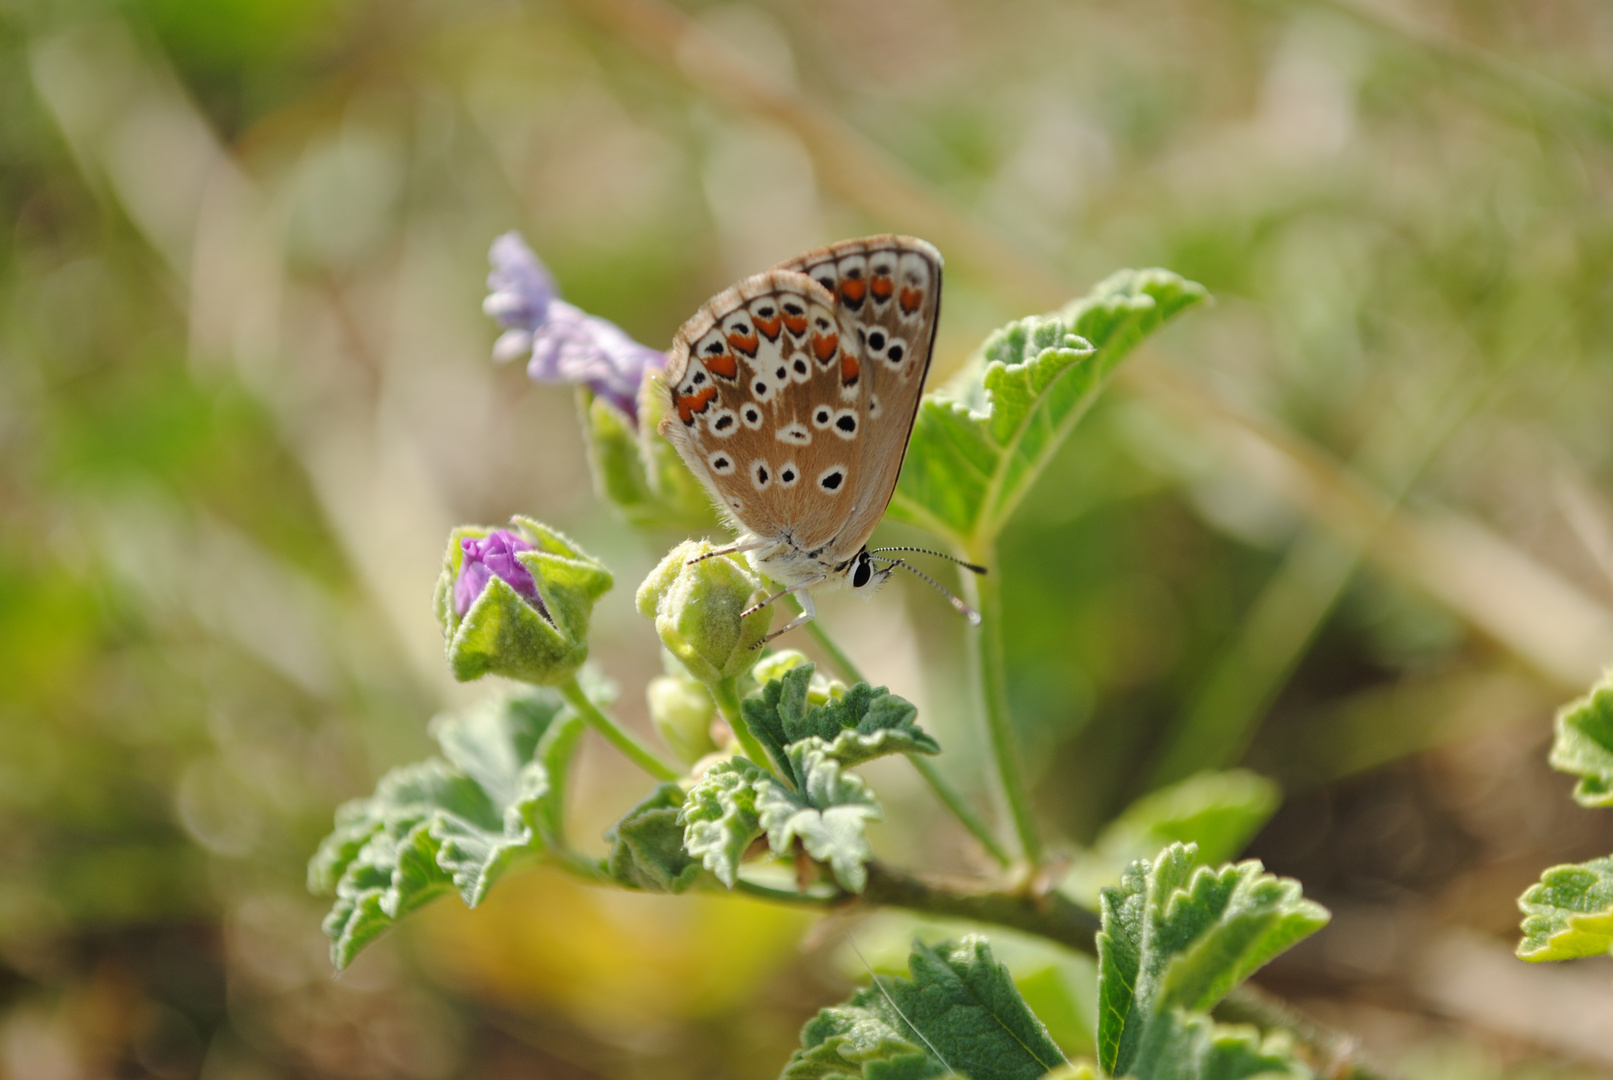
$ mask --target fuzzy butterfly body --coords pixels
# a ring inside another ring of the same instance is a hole
[[[810,587],[848,583],[859,590],[886,580],[892,569],[876,570],[865,545],[890,501],[900,471],[932,353],[940,302],[942,259],[935,247],[920,239],[886,235],[842,242],[811,252],[740,282],[708,301],[677,333],[663,377],[665,414],[660,428],[741,534],[735,551],[745,551],[760,571],[802,597],[805,612],[788,629],[811,617]]]

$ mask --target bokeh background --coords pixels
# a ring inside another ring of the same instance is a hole
[[[950,260],[935,378],[945,378],[1000,321],[1057,305],[1120,266],[1164,265],[1209,286],[1219,303],[1186,316],[1140,354],[1032,495],[1003,543],[1013,703],[1044,816],[1070,844],[1083,841],[1132,798],[1198,767],[1246,763],[1282,783],[1287,802],[1251,850],[1335,910],[1336,923],[1261,979],[1414,1077],[1613,1076],[1613,971],[1604,959],[1538,969],[1512,959],[1517,895],[1546,865],[1613,851],[1608,816],[1576,808],[1544,761],[1554,705],[1582,691],[1613,653],[1613,9],[1600,0],[816,1],[530,0],[0,0],[0,1073],[18,1080],[774,1076],[804,1019],[848,985],[803,914],[714,898],[656,898],[586,890],[541,869],[507,880],[474,916],[446,899],[333,978],[302,868],[338,803],[428,750],[426,719],[473,696],[448,680],[428,602],[448,528],[528,512],[567,530],[613,565],[620,586],[599,609],[594,653],[628,723],[648,731],[640,689],[659,664],[651,627],[631,611],[631,589],[672,538],[633,535],[592,493],[570,394],[489,363],[495,328],[479,312],[488,242],[518,228],[551,265],[566,297],[658,347],[711,292],[811,245],[878,230],[926,235]],[[982,791],[954,690],[961,626],[934,595],[902,583],[868,603],[829,604],[824,619],[877,678],[920,703],[958,784]],[[875,777],[892,810],[875,844],[906,865],[979,865],[909,773]],[[593,839],[644,787],[600,745],[588,746],[577,796],[578,835]]]

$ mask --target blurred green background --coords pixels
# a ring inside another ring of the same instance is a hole
[[[846,987],[803,914],[710,897],[658,898],[588,890],[541,870],[510,879],[474,917],[446,899],[333,979],[302,869],[337,804],[428,749],[426,719],[481,692],[449,682],[428,602],[448,528],[527,512],[568,531],[613,566],[619,586],[596,613],[595,660],[624,690],[618,713],[647,732],[640,688],[659,665],[652,628],[631,611],[631,590],[671,539],[632,536],[592,493],[570,395],[487,361],[495,329],[479,312],[488,241],[517,227],[552,266],[566,298],[660,347],[698,303],[733,280],[819,243],[878,230],[924,234],[948,255],[948,294],[933,379],[945,378],[1000,321],[1057,305],[1120,266],[1167,265],[1216,294],[1140,354],[1032,495],[1003,543],[1013,703],[1045,818],[1078,843],[1137,795],[1197,767],[1245,762],[1281,782],[1288,801],[1251,850],[1335,910],[1336,923],[1261,979],[1417,1078],[1613,1076],[1607,961],[1533,968],[1512,959],[1517,895],[1547,865],[1613,850],[1607,816],[1575,808],[1544,762],[1552,707],[1583,690],[1613,652],[1613,8],[1601,0],[1086,2],[514,0],[0,0],[0,1073],[23,1080],[113,1077],[701,1078],[774,1076],[804,1019]],[[953,682],[963,627],[934,595],[903,582],[870,602],[827,603],[824,619],[874,677],[919,703],[956,782],[981,793]],[[875,843],[905,865],[978,868],[977,858],[905,771],[875,774],[891,812]],[[577,835],[595,838],[645,786],[600,744],[582,758]]]

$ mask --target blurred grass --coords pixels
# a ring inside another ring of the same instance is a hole
[[[793,958],[794,915],[739,906],[719,916],[524,877],[485,919],[443,908],[333,983],[300,870],[336,803],[423,750],[425,718],[466,696],[445,679],[427,601],[448,524],[533,512],[606,554],[624,585],[601,608],[595,657],[624,686],[623,715],[644,725],[639,688],[659,663],[628,587],[659,555],[592,500],[568,395],[491,367],[479,300],[488,240],[520,227],[552,266],[568,298],[658,345],[712,291],[811,244],[884,228],[922,231],[950,258],[937,375],[951,373],[997,322],[1057,303],[1120,266],[1164,265],[1208,285],[1220,303],[1163,336],[1138,376],[1080,429],[1003,541],[1013,705],[1045,814],[1080,841],[1138,794],[1299,538],[1322,531],[1362,557],[1251,715],[1248,760],[1300,793],[1255,850],[1338,905],[1367,905],[1377,926],[1432,909],[1435,929],[1509,934],[1512,896],[1546,863],[1609,849],[1540,765],[1548,710],[1607,639],[1613,476],[1613,14],[1594,0],[1384,9],[1341,0],[1230,4],[970,4],[511,2],[393,5],[356,0],[4,0],[0,8],[0,694],[0,1072],[18,1076],[751,1076],[783,1060],[799,1021],[836,991],[823,964]],[[1274,979],[1421,1076],[1567,1075],[1545,1057],[1585,1055],[1544,1029],[1530,1040],[1430,996],[1411,959],[1370,974],[1325,939]],[[954,780],[977,792],[954,680],[958,628],[927,592],[890,590],[870,606],[825,604],[826,618],[871,674],[930,709]],[[1289,444],[1399,500],[1418,537],[1479,536],[1460,589],[1432,580],[1395,530],[1387,552],[1332,522],[1270,462]],[[580,777],[579,835],[594,837],[636,797],[637,780],[591,746]],[[893,811],[877,843],[899,862],[969,865],[956,835]],[[1497,387],[1420,462],[1419,434],[1454,390]],[[705,940],[745,954],[744,979],[721,986],[698,974]],[[636,1032],[598,1019],[620,986],[633,987]],[[530,961],[499,955],[499,936],[531,919]],[[880,775],[880,790],[921,816],[931,804]],[[467,941],[489,962],[479,974],[448,967]],[[1189,389],[1189,422],[1159,386]],[[665,947],[622,952],[626,931]]]

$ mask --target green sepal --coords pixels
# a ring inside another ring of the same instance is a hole
[[[684,829],[678,820],[686,795],[676,783],[663,783],[625,815],[605,836],[612,846],[605,865],[610,876],[624,886],[652,892],[681,893],[697,880],[701,871],[700,863],[684,851]]]
[[[786,767],[798,786],[792,791],[768,774],[754,785],[760,827],[766,832],[772,852],[780,857],[790,852],[796,839],[811,858],[830,867],[839,885],[857,894],[867,885],[866,862],[872,857],[865,832],[867,821],[881,819],[882,809],[862,778],[844,771],[818,738],[809,738],[791,745],[787,753]]]
[[[593,604],[612,586],[612,577],[603,565],[562,534],[534,520],[518,516],[511,519],[509,528],[535,548],[515,556],[534,578],[542,604],[541,610],[495,574],[462,618],[455,612],[452,594],[465,556],[460,541],[468,537],[484,537],[497,530],[491,527],[462,526],[451,531],[434,597],[434,609],[445,636],[445,651],[451,672],[458,681],[470,681],[491,673],[539,685],[558,685],[572,677],[588,657],[588,631]]]
[[[1528,961],[1551,961],[1606,954],[1613,948],[1613,857],[1603,857],[1583,863],[1555,866],[1545,871],[1540,880],[1520,897],[1519,906],[1526,916],[1522,924],[1523,938],[1517,949],[1517,956]]]
[[[1280,805],[1280,790],[1275,783],[1248,770],[1202,773],[1139,798],[1102,831],[1090,849],[1080,854],[1060,889],[1087,907],[1096,906],[1101,888],[1117,884],[1126,867],[1172,843],[1194,844],[1199,864],[1216,865],[1236,857]]]
[[[718,549],[707,540],[681,542],[655,567],[636,591],[637,611],[653,620],[663,645],[691,675],[709,687],[745,674],[760,658],[758,647],[772,625],[773,607],[769,605],[744,617],[740,614],[768,596],[762,580],[739,555],[705,556]]]
[[[1066,1064],[1056,1044],[1025,1003],[1004,965],[997,963],[985,938],[969,935],[957,943],[943,942],[931,948],[915,940],[909,960],[910,978],[878,977],[880,985],[862,990],[844,1004],[824,1009],[802,1029],[802,1045],[781,1073],[781,1080],[923,1080],[956,1074],[976,1080],[1036,1080]]]
[[[789,774],[789,749],[793,743],[810,738],[820,739],[823,755],[848,767],[893,753],[939,754],[939,744],[913,722],[918,712],[914,705],[884,688],[871,688],[865,683],[856,683],[837,698],[831,697],[816,705],[811,702],[815,666],[807,662],[790,667],[763,687],[760,695],[747,698],[740,706],[747,725],[782,772],[800,784],[803,778]]]
[[[373,795],[348,802],[337,810],[335,831],[323,841],[307,868],[310,891],[337,898],[323,926],[332,943],[332,962],[343,969],[363,947],[410,912],[447,891],[457,891],[469,907],[479,904],[495,881],[514,862],[563,843],[561,819],[566,771],[584,725],[550,690],[527,690],[489,701],[461,716],[444,716],[433,723],[432,732],[445,755],[386,773]]]
[[[1315,1073],[1295,1056],[1293,1040],[1283,1031],[1265,1037],[1253,1026],[1216,1024],[1209,1016],[1173,1008],[1148,1025],[1147,1035],[1128,1074],[1140,1080],[1260,1080],[1311,1080]]]
[[[1208,298],[1205,288],[1164,270],[1126,270],[1112,275],[1087,295],[1053,314],[1018,320],[988,337],[977,360],[951,388],[926,396],[919,408],[906,462],[888,512],[950,539],[960,550],[976,550],[995,537],[1063,441],[1100,392],[1119,362],[1143,339],[1181,311]]]
[[[1194,869],[1196,853],[1191,845],[1172,844],[1153,861],[1139,860],[1126,870],[1119,887],[1103,889],[1101,900],[1102,928],[1097,939],[1099,959],[1099,1063],[1112,1076],[1128,1074],[1154,1023],[1169,1023],[1171,1009],[1208,1010],[1259,967],[1326,924],[1331,916],[1319,905],[1302,897],[1298,882],[1265,874],[1257,861]]]
[[[718,525],[709,497],[676,454],[675,450],[655,432],[662,406],[659,394],[640,392],[641,426],[607,399],[596,396],[585,387],[577,387],[577,401],[596,492],[623,514],[630,524],[640,528],[699,532],[710,531]]]
[[[766,770],[741,756],[713,764],[688,791],[677,820],[684,828],[684,848],[689,855],[700,859],[702,864],[731,889],[735,884],[739,864],[750,842],[761,834],[760,816],[757,810],[757,784],[775,782]]]
[[[1554,768],[1580,777],[1572,796],[1581,804],[1590,807],[1613,806],[1613,671],[1609,671],[1585,696],[1559,709],[1555,719],[1555,736],[1549,759]]]

